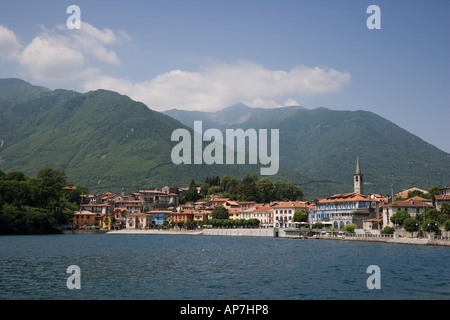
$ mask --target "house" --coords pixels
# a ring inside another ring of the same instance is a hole
[[[228,209],[229,213],[229,219],[234,220],[241,219],[242,217],[241,218],[242,209],[238,207],[236,208],[230,208]]]
[[[256,204],[246,209],[242,210],[241,217],[244,219],[258,219],[260,222],[260,226],[263,227],[273,227],[273,209],[271,205],[267,204]]]
[[[231,200],[229,198],[211,197],[211,199],[204,205],[209,206],[210,206],[214,207],[220,205],[224,205],[227,201]]]
[[[310,210],[309,215],[309,220],[312,225],[319,222],[323,224],[322,225],[340,229],[344,228],[346,224],[355,223],[358,229],[361,229],[363,220],[377,218],[380,200],[376,199],[372,199],[368,196],[356,193],[347,193],[343,194],[337,194],[330,197],[320,199],[316,202],[314,210]]]
[[[90,227],[95,227],[96,223],[96,214],[92,212],[84,210],[80,211],[75,211],[73,215],[73,222],[72,226],[74,229]]]
[[[303,211],[307,212],[308,206],[308,202],[304,201],[290,201],[286,202],[276,202],[272,204],[273,218],[273,226],[276,227],[285,228],[290,227],[294,227],[293,216],[296,211]]]
[[[94,213],[109,214],[111,213],[113,209],[113,205],[104,203],[89,203],[87,204],[80,204],[80,210],[83,211],[89,211]]]
[[[398,197],[400,197],[404,199],[407,199],[408,197],[408,193],[412,191],[419,191],[423,193],[424,194],[428,194],[428,191],[426,190],[415,187],[414,187],[407,189],[403,189],[399,192],[394,195],[394,199]]]
[[[410,199],[406,200],[398,201],[381,206],[382,212],[383,226],[387,226],[394,227],[394,224],[389,220],[396,212],[401,211],[405,211],[409,213],[413,218],[418,214],[423,214],[426,208],[433,208],[433,206],[426,201]]]
[[[170,193],[177,194],[178,196],[179,188],[177,186],[171,185],[168,185],[164,186],[161,190],[161,192],[167,194],[172,194]]]
[[[102,229],[106,229],[111,230],[112,224],[112,220],[113,220],[112,216],[105,214],[100,214],[98,213],[95,215],[96,227]]]
[[[173,213],[173,211],[163,210],[153,210],[146,212],[149,214],[151,214],[151,225],[154,226],[159,226],[163,224],[163,221],[168,219]]]
[[[376,234],[377,233],[381,230],[382,221],[384,221],[380,218],[374,218],[372,219],[367,219],[363,221],[363,228],[361,229],[367,233],[372,233],[374,230]],[[377,227],[375,228],[372,226],[376,225]]]
[[[172,212],[171,218],[173,222],[183,222],[185,223],[189,221],[194,221],[194,211],[196,210],[190,209],[186,209],[184,210],[179,211],[175,212]]]
[[[441,209],[442,204],[446,203],[450,204],[450,187],[448,186],[440,189],[440,191],[439,195],[436,195],[434,196],[435,204],[436,209],[440,211]]]
[[[152,215],[150,214],[139,212],[135,212],[137,213],[132,213],[127,215],[126,222],[126,228],[129,229],[137,229],[142,230],[151,227],[152,221]]]

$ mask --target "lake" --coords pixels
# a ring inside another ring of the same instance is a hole
[[[312,300],[421,299],[450,300],[450,247],[444,247],[330,240],[307,240],[280,238],[211,236],[199,235],[88,235],[0,236],[0,300],[7,300],[218,300]],[[81,289],[69,289],[66,282],[73,273],[67,273],[67,268],[72,265],[79,266]],[[379,266],[378,281],[380,289],[368,289],[367,281],[373,274],[367,272],[368,266]]]

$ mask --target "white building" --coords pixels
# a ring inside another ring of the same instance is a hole
[[[304,201],[290,201],[286,202],[276,202],[272,204],[273,212],[273,226],[279,228],[285,228],[294,227],[293,218],[295,211],[301,211],[308,212],[308,202]]]
[[[383,227],[387,226],[394,227],[394,224],[389,220],[393,215],[399,211],[405,211],[409,213],[413,218],[418,214],[423,214],[426,208],[433,208],[433,206],[426,201],[411,199],[400,201],[393,202],[382,206],[382,211]]]

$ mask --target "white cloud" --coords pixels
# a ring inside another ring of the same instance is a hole
[[[148,81],[134,83],[128,80],[104,76],[95,77],[84,82],[83,86],[84,90],[94,90],[98,88],[113,90],[127,95],[136,100],[141,101],[154,110],[165,110],[171,108],[177,108],[194,110],[216,110],[241,102],[253,107],[276,107],[288,104],[298,104],[295,98],[300,98],[304,96],[325,94],[339,91],[351,78],[350,73],[337,71],[333,69],[326,70],[318,67],[297,66],[288,71],[280,70],[268,70],[261,65],[246,61],[240,61],[232,64],[220,63],[215,63],[205,67],[199,72],[176,70],[161,74]],[[281,99],[286,103],[276,102]]]
[[[21,54],[19,60],[22,65],[26,66],[33,77],[38,80],[45,81],[72,80],[80,77],[79,71],[85,67],[86,61],[82,53],[67,46],[56,39],[52,38],[47,35],[41,35],[34,38],[32,42],[28,45],[25,48]]]
[[[9,60],[13,60],[17,55],[22,47],[22,46],[18,41],[14,32],[8,29],[7,27],[0,25],[0,56]]]
[[[69,30],[64,24],[51,29],[41,28],[41,32],[28,44],[23,46],[17,41],[14,32],[0,25],[0,55],[17,62],[35,79],[43,82],[58,83],[78,81],[82,90],[110,89],[129,96],[134,100],[141,101],[153,109],[161,111],[172,108],[196,110],[217,110],[241,102],[252,107],[270,108],[288,105],[298,105],[303,97],[339,92],[343,86],[350,81],[351,75],[347,72],[301,65],[288,70],[270,70],[261,65],[248,61],[240,61],[232,63],[212,62],[197,71],[174,70],[160,74],[146,81],[136,82],[118,77],[109,76],[102,70],[103,66],[99,62],[118,67],[123,63],[110,47],[130,41],[129,35],[122,31],[115,32],[107,28],[101,30],[83,21],[80,30]]]
[[[0,55],[17,62],[28,71],[34,79],[47,82],[61,82],[85,79],[99,73],[98,69],[92,65],[97,62],[101,62],[116,66],[120,66],[121,62],[116,53],[106,47],[129,41],[130,37],[123,31],[116,33],[107,28],[100,30],[86,22],[81,22],[81,30],[69,30],[66,26],[60,25],[53,29],[47,29],[41,26],[41,32],[29,44],[22,46],[17,40],[13,31],[0,25]]]

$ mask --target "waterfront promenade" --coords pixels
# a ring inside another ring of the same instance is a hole
[[[130,234],[153,235],[195,235],[218,236],[230,236],[253,237],[275,237],[275,233],[273,228],[250,228],[218,229],[210,228],[212,229],[192,230],[159,230],[151,229],[145,230],[127,229],[110,231],[105,234],[111,235]],[[393,235],[367,234],[346,234],[336,235],[326,234],[324,235],[315,235],[307,237],[307,239],[316,239],[358,241],[378,242],[404,244],[423,245],[429,245],[450,246],[450,237],[429,236],[425,238],[412,238],[400,237]],[[288,233],[282,229],[278,229],[277,236],[281,238],[302,238],[294,235],[292,232]]]

